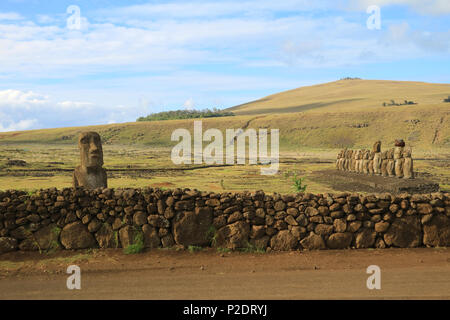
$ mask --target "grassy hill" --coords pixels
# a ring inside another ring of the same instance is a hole
[[[450,84],[433,84],[417,82],[384,81],[372,80],[342,80],[334,82],[291,90],[228,109],[238,115],[233,117],[203,119],[203,130],[210,128],[217,128],[223,131],[228,128],[256,128],[280,129],[280,142],[282,150],[295,151],[318,148],[329,149],[347,147],[356,148],[363,147],[370,148],[377,139],[382,141],[382,147],[392,146],[395,139],[401,138],[417,152],[450,154],[450,103],[442,102],[450,93]],[[87,130],[98,131],[106,144],[127,144],[171,147],[177,143],[170,141],[171,133],[178,128],[185,128],[193,132],[193,120],[172,120],[168,121],[140,122],[96,126],[23,131],[19,132],[0,133],[0,144],[15,143],[52,143],[75,144],[79,132]],[[417,105],[382,107],[382,102],[388,102],[392,99],[401,102],[408,100],[418,103]]]
[[[383,102],[389,102],[394,99],[397,103],[406,100],[413,101],[421,105],[423,108],[437,104],[441,104],[445,98],[450,95],[450,84],[437,84],[420,82],[398,81],[374,80],[342,80],[333,82],[310,86],[303,87],[271,95],[255,101],[250,102],[227,109],[238,115],[299,112],[312,111],[324,112],[381,111]]]

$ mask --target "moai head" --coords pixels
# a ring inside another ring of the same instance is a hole
[[[373,149],[372,151],[376,153],[382,152],[381,151],[381,141],[376,141],[374,145],[373,144]]]
[[[364,155],[364,159],[367,160],[369,159],[370,155],[370,151],[369,150],[365,150]]]
[[[372,160],[374,159],[375,153],[376,152],[372,151],[370,153],[369,159]]]
[[[78,143],[80,151],[81,161],[81,165],[85,167],[101,167],[103,164],[103,153],[102,148],[101,139],[99,134],[95,132],[82,132],[79,137]]]
[[[396,139],[395,142],[395,146],[398,147],[404,147],[405,145],[405,143],[403,139]]]
[[[392,148],[388,150],[387,155],[387,159],[394,159],[394,148]]]
[[[388,159],[388,157],[389,151],[385,151],[381,153],[381,159],[383,160]]]
[[[351,159],[353,155],[353,150],[349,150],[348,153],[348,158]]]
[[[410,149],[412,148],[406,148],[408,149],[404,149],[402,154],[403,156],[403,158],[411,157],[412,150]]]

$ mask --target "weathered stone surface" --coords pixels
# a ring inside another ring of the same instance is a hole
[[[433,207],[428,203],[417,203],[417,212],[421,214],[429,214],[433,212]]]
[[[379,221],[381,222],[376,223],[374,227],[376,232],[383,233],[387,231],[390,225],[389,223],[384,221]]]
[[[128,225],[126,225],[119,230],[119,238],[120,244],[122,248],[126,248],[130,245],[135,244],[137,239],[138,239],[138,236],[137,236],[140,231],[135,227]]]
[[[156,228],[153,227],[147,224],[145,224],[142,226],[144,242],[144,246],[147,248],[156,248],[160,247],[161,243],[161,240],[156,229]]]
[[[314,230],[316,234],[323,236],[329,235],[333,233],[333,225],[323,224],[318,224],[315,228],[315,230]]]
[[[266,249],[268,246],[270,238],[270,236],[266,235],[258,239],[250,239],[249,243],[257,249],[260,250],[266,250]]]
[[[428,223],[423,226],[424,235],[423,236],[423,241],[426,246],[437,247],[450,247],[450,218],[443,215],[435,215]]]
[[[50,224],[40,229],[34,233],[31,240],[35,243],[32,244],[38,248],[33,250],[41,249],[40,250],[56,249],[60,248],[59,239],[60,234],[62,230],[55,224]]]
[[[98,231],[100,228],[102,224],[97,218],[95,218],[91,220],[91,221],[88,225],[88,231],[93,233]]]
[[[188,211],[179,213],[175,219],[173,226],[174,239],[176,243],[184,246],[195,245],[201,246],[209,244],[211,235],[207,234],[212,227],[213,217],[212,210],[208,207],[201,207],[203,208],[198,208],[193,212]]]
[[[371,229],[363,229],[363,230],[359,232],[356,236],[356,248],[370,248],[374,245],[376,237],[376,232]]]
[[[60,239],[63,246],[67,249],[80,249],[91,248],[96,246],[96,242],[93,236],[88,230],[85,225],[84,225],[79,221],[71,223],[65,226],[61,232]]]
[[[250,233],[250,238],[254,239],[258,239],[264,236],[265,234],[265,227],[261,225],[255,226],[256,225],[252,226]]]
[[[350,247],[353,238],[353,234],[347,232],[345,233],[335,233],[329,236],[327,240],[327,244],[328,248],[333,249],[344,249]]]
[[[8,252],[17,250],[17,240],[13,238],[9,237],[0,237],[0,254],[2,253],[6,253]]]
[[[346,219],[335,219],[333,223],[334,228],[335,232],[340,232],[338,233],[345,232],[347,228],[347,224],[345,220]]]
[[[313,232],[311,232],[308,236],[300,241],[301,246],[306,249],[311,250],[315,250],[326,249],[326,247],[325,243],[323,239],[320,235],[318,235]]]
[[[421,245],[422,239],[422,234],[420,221],[418,217],[414,216],[408,216],[401,219],[398,219],[393,222],[388,230],[384,235],[384,240],[387,245],[405,248],[410,247],[416,247]]]
[[[273,250],[278,251],[286,251],[294,249],[298,246],[298,240],[290,231],[286,230],[282,230],[272,237],[270,242],[270,246]]]
[[[118,232],[113,230],[113,229],[110,224],[106,223],[103,223],[99,230],[95,233],[95,237],[100,248],[118,248],[119,246],[119,241]]]
[[[139,211],[135,213],[133,217],[133,221],[135,225],[141,226],[147,223],[147,217],[146,213],[142,212],[143,211]]]
[[[249,228],[250,230],[249,224],[243,221],[239,221],[232,224],[225,226],[216,232],[216,247],[229,248],[229,249],[246,248],[249,236]]]

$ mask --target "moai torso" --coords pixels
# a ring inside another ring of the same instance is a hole
[[[81,165],[75,168],[73,175],[73,187],[83,187],[88,189],[103,188],[107,188],[107,179],[106,170],[102,168],[103,162],[103,154],[101,140],[99,134],[95,132],[82,132],[79,137],[79,143],[81,161]]]
[[[368,168],[369,174],[373,175],[374,174],[373,163],[375,153],[373,152],[374,151],[370,152]]]
[[[372,150],[374,153],[373,168],[374,174],[379,175],[381,174],[381,143],[382,142],[378,141],[374,143],[373,150]]]
[[[367,150],[364,152],[363,159],[363,172],[364,174],[368,174],[369,172],[368,166],[369,164],[369,160],[370,152],[371,151]]]
[[[386,177],[388,176],[387,167],[388,163],[387,156],[388,151],[385,151],[381,153],[381,165],[380,172],[382,176]]]
[[[403,167],[403,178],[408,179],[412,179],[414,178],[413,165],[413,161],[411,155],[411,151],[412,150],[408,149],[403,152],[403,160],[404,158]]]
[[[402,156],[403,154],[403,147],[397,146],[394,148],[394,152],[395,170],[395,176],[399,178],[402,178],[403,176],[403,164],[404,160]]]
[[[355,172],[357,171],[356,165],[357,161],[357,156],[358,158],[357,152],[355,149],[352,154],[353,154],[352,159],[352,171]]]
[[[395,168],[394,153],[394,149],[390,149],[387,153],[387,173],[389,177],[394,177],[395,175]]]

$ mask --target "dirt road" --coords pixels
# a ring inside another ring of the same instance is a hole
[[[60,252],[50,255],[45,254],[16,252],[0,255],[0,299],[374,299],[399,299],[450,299],[450,249],[419,248],[415,249],[348,250],[337,250],[257,254],[253,253],[219,253],[211,249],[195,252],[168,250],[156,250],[134,255],[124,255],[121,250],[104,250],[69,252]],[[66,286],[66,267],[73,264],[81,267],[81,290],[68,290]],[[369,265],[378,265],[381,269],[381,290],[369,290],[366,286],[367,277],[366,270]]]

